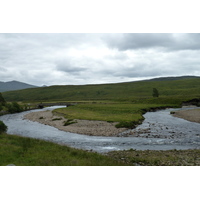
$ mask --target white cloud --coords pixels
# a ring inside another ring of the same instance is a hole
[[[200,75],[199,65],[200,61],[199,55],[200,51],[200,34],[0,34],[0,73],[1,81],[19,80],[34,85],[85,84],[108,83],[132,81],[145,78],[162,76],[195,75]]]

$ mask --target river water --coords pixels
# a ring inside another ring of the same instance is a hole
[[[40,139],[60,144],[66,145],[80,149],[90,150],[102,153],[115,150],[125,150],[129,149],[146,150],[150,150],[191,149],[200,149],[200,124],[198,123],[191,122],[178,118],[174,117],[170,115],[170,111],[175,111],[181,109],[166,109],[161,111],[153,112],[149,112],[144,115],[145,119],[142,124],[137,127],[136,129],[132,130],[135,134],[135,136],[131,136],[125,137],[129,131],[122,133],[122,137],[110,137],[90,136],[84,135],[61,131],[53,127],[46,125],[41,124],[37,122],[33,122],[28,120],[23,120],[24,115],[30,112],[36,112],[41,110],[26,111],[21,113],[4,115],[5,116],[0,116],[0,120],[4,122],[8,127],[8,134]],[[52,110],[59,107],[55,106],[53,107],[46,108],[42,110]]]

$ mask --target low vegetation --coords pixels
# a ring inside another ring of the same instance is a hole
[[[4,133],[5,134],[0,134],[0,166],[5,166],[11,164],[18,166],[192,166],[196,165],[200,166],[200,150],[180,150],[158,151],[149,151],[151,150],[141,151],[133,150],[133,149],[125,151],[115,151],[107,153],[104,155],[99,154],[94,152],[90,152],[76,149],[36,139],[26,138],[12,135],[8,135]]]
[[[65,108],[60,108],[53,111],[53,113],[57,115],[61,115],[68,119],[73,119],[91,120],[95,120],[111,122],[117,122],[119,123],[115,126],[118,128],[123,128],[121,127],[130,128],[134,128],[137,124],[141,123],[144,119],[142,115],[147,111],[150,110],[155,107],[162,108],[169,106],[175,106],[173,105],[162,105],[164,104],[159,105],[159,104],[155,106],[155,104],[147,104],[115,103],[103,103],[105,104],[99,103],[94,104],[90,103],[86,103],[88,104],[80,104],[73,106],[72,106]],[[66,122],[68,126],[70,122],[74,123],[73,122],[72,120],[68,122]]]
[[[24,101],[30,102],[37,101],[41,102],[50,101],[111,101],[122,101],[136,102],[145,100],[149,98],[151,102],[164,103],[180,104],[182,101],[200,97],[200,78],[191,78],[188,77],[180,79],[174,80],[162,79],[151,81],[142,81],[123,83],[110,84],[88,85],[78,85],[56,86],[26,89],[17,91],[4,92],[3,95],[6,101]],[[154,87],[157,91],[154,90],[153,94],[154,98],[152,98],[152,91]]]
[[[181,79],[160,79],[152,81],[142,81],[125,83],[96,85],[68,86],[54,86],[48,87],[27,89],[23,90],[0,93],[0,114],[20,112],[35,107],[33,105],[39,102],[78,102],[77,105],[55,110],[54,111],[56,115],[64,116],[66,119],[65,126],[75,122],[75,119],[100,120],[110,122],[118,122],[117,127],[123,127],[132,128],[143,120],[142,114],[150,110],[154,111],[158,108],[171,107],[176,107],[181,106],[182,102],[190,100],[194,98],[200,99],[200,78],[187,78]],[[200,165],[199,157],[200,150],[185,150],[179,151],[175,150],[165,151],[137,151],[132,149],[128,151],[123,151],[111,152],[106,155],[101,155],[96,153],[79,150],[44,141],[5,134],[7,127],[0,120],[0,165],[7,165],[11,163],[17,165],[30,166],[54,166],[75,166],[98,165],[102,166],[111,165],[151,165],[156,166],[165,165],[169,166],[184,165]],[[60,118],[56,118],[52,120],[60,120]],[[26,103],[31,101],[31,105]],[[19,101],[23,103],[15,103]]]
[[[107,156],[99,154],[94,152],[90,152],[76,149],[40,140],[5,134],[0,134],[0,165],[5,166],[9,164],[13,164],[19,166],[114,166],[125,165],[121,161],[117,161]]]
[[[68,119],[68,120],[64,122],[64,126],[67,126],[73,124],[78,122],[74,121],[74,119]]]
[[[14,101],[15,102],[6,102],[2,94],[0,92],[0,115],[7,114],[11,113],[10,114],[21,112],[24,111],[29,110],[31,109],[30,105],[28,105],[25,103],[18,103]]]
[[[117,161],[121,161],[126,165],[130,165],[149,166],[200,166],[200,149],[186,150],[173,150],[161,151],[152,150],[140,151],[132,149],[131,149],[127,151],[119,151],[111,152],[107,153],[107,155]]]
[[[0,134],[0,166],[5,166],[11,164],[18,166],[191,166],[200,165],[200,150],[179,150],[157,151],[149,151],[151,150],[141,151],[133,150],[133,149],[126,151],[116,151],[107,153],[104,155],[99,154],[94,152],[90,152],[76,149],[36,139],[26,138],[18,136],[4,134]]]

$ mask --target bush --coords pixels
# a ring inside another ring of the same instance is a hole
[[[3,123],[5,122],[0,121],[0,134],[1,134],[7,131],[7,126]]]
[[[8,108],[8,112],[13,113],[15,113],[23,111],[23,108],[16,102],[12,102],[14,103],[7,103],[6,106],[7,110]]]

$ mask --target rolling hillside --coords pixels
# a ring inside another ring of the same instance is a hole
[[[126,101],[131,101],[135,102],[140,101],[140,102],[145,99],[149,99],[148,101],[160,103],[163,101],[175,101],[175,98],[179,102],[183,100],[188,100],[192,98],[200,98],[200,78],[196,77],[180,77],[173,80],[169,79],[165,80],[162,77],[162,80],[151,80],[123,83],[110,84],[88,85],[75,86],[71,85],[61,86],[54,86],[39,88],[34,88],[17,91],[4,92],[3,94],[4,98],[8,101],[37,101],[41,102],[50,101],[95,101],[99,100]],[[157,88],[160,94],[159,98],[152,98],[152,92],[153,88]]]

